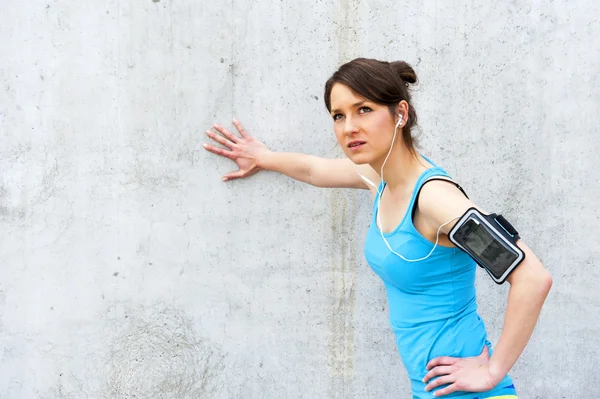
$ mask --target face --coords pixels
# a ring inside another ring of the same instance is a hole
[[[356,164],[374,164],[383,160],[389,151],[397,119],[393,117],[389,110],[388,106],[375,103],[357,95],[347,86],[336,82],[331,91],[331,114],[334,124],[334,130],[337,140],[345,154],[349,158]],[[399,125],[395,143],[401,143],[401,127]]]

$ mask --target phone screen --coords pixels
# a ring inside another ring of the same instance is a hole
[[[458,242],[459,242],[481,261],[480,262],[497,278],[500,278],[504,273],[518,258],[518,254],[510,248],[502,244],[500,240],[495,238],[482,224],[473,219],[469,219],[457,232],[455,236]]]

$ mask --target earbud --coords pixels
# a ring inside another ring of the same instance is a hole
[[[395,128],[399,128],[397,127],[403,122],[403,118],[402,114],[398,114],[398,118],[399,118],[397,123],[395,127]]]

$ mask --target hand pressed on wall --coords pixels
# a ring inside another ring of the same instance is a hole
[[[234,119],[234,124],[239,132],[241,137],[233,133],[227,129],[217,124],[213,126],[221,135],[207,129],[206,134],[212,139],[228,148],[224,149],[208,144],[204,144],[204,148],[209,151],[228,158],[234,161],[240,169],[237,171],[231,172],[223,176],[222,180],[224,181],[251,176],[261,170],[259,163],[260,156],[269,151],[265,144],[248,134],[245,130],[241,123]]]

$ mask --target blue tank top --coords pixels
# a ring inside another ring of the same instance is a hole
[[[416,262],[407,262],[391,252],[383,240],[375,218],[380,204],[376,196],[372,221],[367,234],[364,250],[367,261],[374,272],[383,280],[388,300],[390,323],[395,334],[398,350],[411,382],[413,398],[434,398],[433,392],[425,392],[422,380],[426,373],[426,365],[432,359],[439,356],[468,357],[480,355],[485,343],[491,351],[491,345],[487,339],[484,323],[477,313],[475,284],[476,264],[466,253],[454,247],[438,246],[427,259]],[[428,160],[434,166],[422,173],[416,183],[409,206],[403,219],[393,231],[384,234],[391,248],[409,260],[422,258],[429,254],[434,245],[416,230],[412,218],[416,197],[424,182],[434,176],[450,177],[445,171]],[[515,394],[510,377],[506,376],[494,389],[486,393],[457,392],[443,397],[484,398],[492,395]],[[379,190],[384,190],[385,182],[380,182]]]

